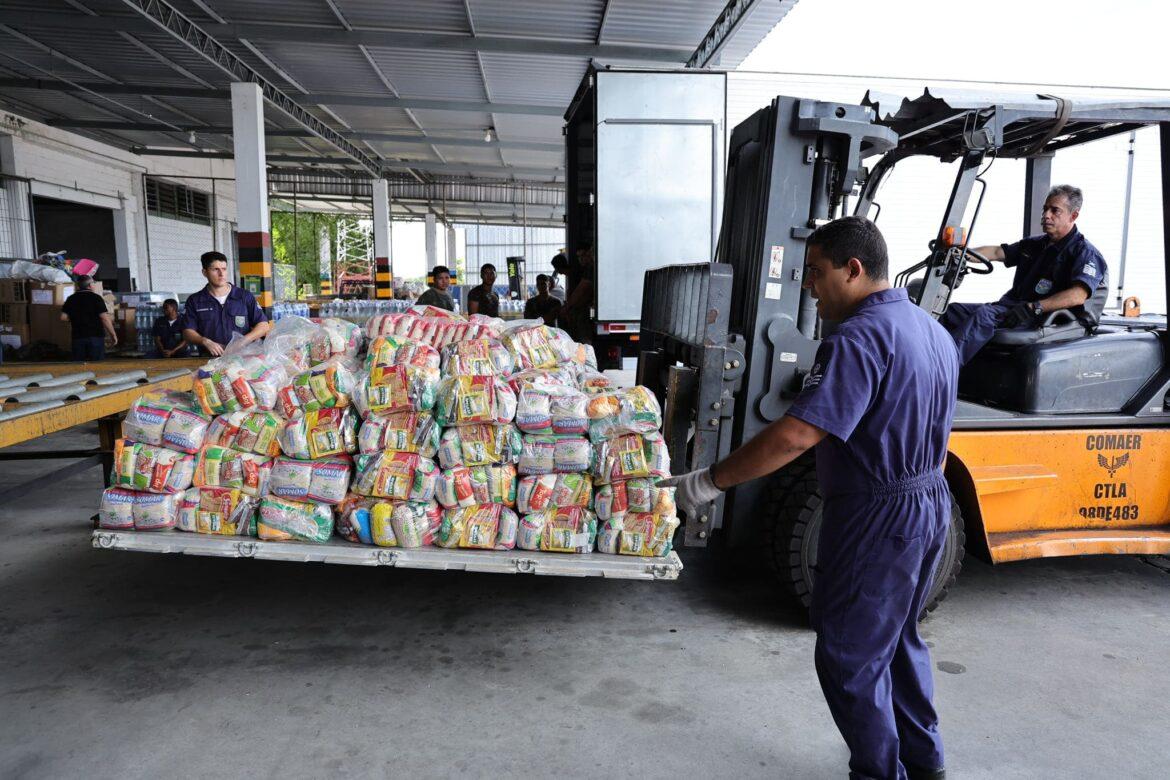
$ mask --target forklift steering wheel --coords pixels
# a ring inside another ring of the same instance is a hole
[[[986,257],[973,249],[967,248],[966,253],[968,259],[966,262],[966,271],[972,273],[979,275],[983,275],[992,273],[994,269],[992,262]],[[969,261],[971,257],[978,263],[974,265]]]

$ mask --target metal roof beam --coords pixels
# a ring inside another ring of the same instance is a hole
[[[459,33],[408,32],[352,26],[348,29],[324,25],[248,21],[228,23],[199,23],[202,33],[222,40],[241,38],[293,43],[298,42],[446,51],[531,54],[679,64],[692,55],[689,49],[631,43],[598,43],[551,37],[518,37],[487,35],[471,36]],[[136,17],[121,15],[85,16],[80,14],[0,10],[0,23],[53,29],[96,30],[135,32],[151,32],[155,29]]]
[[[351,106],[479,113],[499,113],[562,117],[564,107],[542,105],[388,97],[347,93],[311,93],[292,99],[296,104],[312,106],[322,104],[336,106]],[[160,97],[182,97],[230,100],[230,90],[180,86],[166,86],[154,84],[119,84],[100,82],[63,82],[54,80],[26,78],[0,78],[0,88],[37,89],[68,92],[89,92],[103,94],[153,95]]]
[[[235,81],[253,82],[259,85],[266,100],[319,138],[341,151],[375,176],[381,176],[380,163],[309,112],[220,43],[197,26],[189,19],[163,0],[123,0],[123,3],[219,68]]]
[[[730,0],[727,4],[701,42],[686,62],[686,68],[705,68],[715,60],[723,48],[739,29],[744,21],[759,4],[760,0]]]

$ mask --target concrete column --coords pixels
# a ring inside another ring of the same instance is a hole
[[[380,299],[393,299],[392,280],[390,221],[390,205],[388,193],[388,182],[384,177],[372,181],[373,203],[374,264],[375,298]]]
[[[425,248],[428,274],[435,266],[439,264],[437,257],[437,230],[436,217],[432,212],[425,215]]]
[[[135,230],[137,209],[135,199],[131,198],[123,198],[123,208],[113,211],[115,245],[117,273],[117,282],[119,291],[129,291],[131,287],[132,268],[131,263],[135,240]]]
[[[263,115],[263,99],[260,87],[254,83],[232,83],[231,90],[233,148],[235,167],[240,280],[243,287],[253,293],[262,307],[268,312],[275,301],[272,271],[272,257],[266,174],[266,154]]]
[[[333,261],[329,227],[325,225],[318,225],[319,283],[321,296],[333,296]]]
[[[448,225],[446,229],[446,265],[454,272],[456,265],[456,232],[454,227]],[[460,281],[466,283],[466,279]]]

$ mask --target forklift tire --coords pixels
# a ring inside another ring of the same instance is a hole
[[[810,605],[822,513],[822,501],[815,474],[815,465],[810,461],[785,470],[787,474],[776,479],[771,486],[767,518],[762,529],[763,550],[770,568],[785,591],[806,607]],[[951,527],[934,574],[934,582],[919,620],[923,619],[944,600],[959,574],[965,554],[965,526],[960,507],[951,495]]]

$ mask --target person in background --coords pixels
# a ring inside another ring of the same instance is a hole
[[[560,325],[577,343],[588,344],[592,343],[594,326],[591,316],[591,308],[593,304],[593,272],[594,262],[591,242],[586,240],[581,242],[576,251],[576,262],[568,267],[567,279],[568,283],[567,298],[559,314]]]
[[[562,302],[553,296],[550,291],[551,279],[549,275],[539,274],[536,278],[537,295],[527,300],[524,311],[524,319],[543,319],[546,325],[552,326],[556,323],[557,316],[561,308]]]
[[[434,306],[451,311],[455,311],[455,302],[449,290],[451,279],[450,269],[445,266],[439,265],[432,270],[433,285],[420,295],[416,302],[417,305],[427,305]]]
[[[91,276],[83,275],[76,278],[76,291],[65,300],[60,317],[61,321],[70,322],[72,333],[72,360],[77,361],[99,361],[105,358],[105,335],[109,337],[113,346],[118,344],[112,318],[107,310],[104,298],[92,290],[93,281]]]
[[[188,351],[188,345],[183,335],[183,320],[180,316],[178,302],[174,299],[166,299],[163,304],[163,315],[155,319],[152,330],[154,344],[159,356],[165,358],[186,356]]]
[[[246,343],[265,337],[271,327],[265,314],[252,294],[228,281],[228,265],[226,256],[213,250],[201,256],[202,273],[209,282],[203,289],[189,296],[186,302],[183,320],[183,335],[186,341],[199,347],[201,354],[221,356],[235,333],[241,334]]]
[[[478,314],[490,317],[499,317],[499,295],[492,290],[496,279],[496,270],[493,264],[487,263],[482,265],[480,270],[481,284],[469,291],[467,301],[467,315]]]
[[[567,275],[569,266],[569,260],[563,248],[558,254],[553,257],[551,263],[553,270],[550,280],[549,293],[551,296],[557,299],[563,304],[566,297],[565,289],[560,283],[560,278]]]

